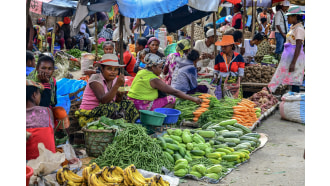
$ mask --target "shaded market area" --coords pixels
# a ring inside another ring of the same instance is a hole
[[[26,41],[26,185],[206,185],[304,185],[305,165],[305,33],[305,0],[207,0],[203,1],[189,0],[172,1],[168,0],[150,1],[120,0],[27,0]]]

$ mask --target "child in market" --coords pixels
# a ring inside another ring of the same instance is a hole
[[[139,57],[140,63],[138,69],[140,70],[145,69],[146,65],[145,60],[144,59],[147,53],[145,50],[144,50],[140,51],[140,53]]]
[[[104,41],[103,47],[102,45],[104,52],[104,54],[115,54],[114,51],[114,43],[110,41],[106,41],[105,43]]]
[[[35,68],[35,58],[33,52],[27,50],[26,53],[26,76],[28,76]]]

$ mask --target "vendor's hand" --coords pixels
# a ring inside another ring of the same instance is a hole
[[[243,56],[245,53],[245,49],[246,48],[242,47],[240,49],[240,54]]]
[[[38,71],[38,79],[43,83],[49,83],[49,78],[47,78],[46,74],[44,72],[40,72],[40,74]]]
[[[291,63],[289,67],[289,72],[294,72],[295,67],[295,63]]]
[[[194,100],[195,103],[199,105],[203,102],[203,100],[199,98],[195,97]]]
[[[118,75],[120,76],[118,77],[115,85],[121,87],[119,86],[123,86],[125,82],[125,78],[123,74],[120,74],[122,75]]]

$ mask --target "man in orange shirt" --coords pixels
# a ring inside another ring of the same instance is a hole
[[[262,24],[261,21],[262,18],[266,18],[267,20],[267,24],[266,25],[270,23],[271,22],[270,15],[267,11],[269,9],[265,8],[264,7],[263,12],[261,12],[258,16],[257,21],[258,19],[258,24],[261,25]]]

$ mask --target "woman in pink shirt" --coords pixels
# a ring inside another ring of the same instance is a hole
[[[114,119],[123,117],[128,122],[134,123],[139,116],[139,112],[135,109],[134,103],[128,100],[121,100],[122,96],[122,93],[118,91],[119,87],[124,85],[125,81],[123,73],[117,77],[119,72],[119,68],[126,65],[119,65],[118,61],[118,57],[114,54],[104,54],[100,63],[101,69],[101,73],[93,74],[90,78],[84,92],[82,102],[79,110],[75,112],[76,117],[79,117],[79,123],[81,127],[86,126],[87,123],[97,120],[99,117],[104,116]]]

